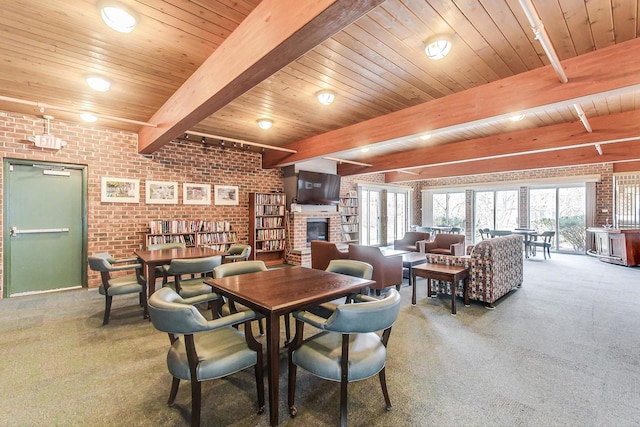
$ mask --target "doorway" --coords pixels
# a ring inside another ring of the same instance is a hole
[[[4,159],[4,259],[4,297],[8,297],[37,292],[57,290],[86,286],[87,278],[87,166],[11,159]]]

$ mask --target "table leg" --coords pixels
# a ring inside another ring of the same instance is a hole
[[[148,294],[149,299],[154,292],[155,292],[156,273],[156,265],[153,263],[146,263],[146,274],[148,293]]]
[[[432,283],[430,278],[427,278],[427,297],[430,298],[432,297],[431,291],[431,287]]]
[[[270,416],[270,422],[271,426],[277,426],[279,421],[279,415],[278,411],[279,403],[279,346],[280,324],[279,316],[272,313],[267,316],[267,355],[268,377],[269,410]]]
[[[468,274],[464,279],[463,282],[463,286],[464,302],[465,306],[469,306],[469,297],[468,292],[469,294]]]
[[[415,274],[411,274],[411,268],[410,271],[409,275],[410,279],[410,283],[412,284],[412,305],[416,305],[416,276]]]
[[[456,296],[457,281],[454,277],[451,283],[451,313],[452,315],[456,315],[456,302],[455,304]]]

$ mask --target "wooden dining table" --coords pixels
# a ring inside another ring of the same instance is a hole
[[[372,285],[374,281],[299,266],[295,266],[220,278],[212,278],[204,281],[212,286],[214,292],[248,307],[258,313],[265,315],[267,324],[267,354],[270,422],[273,427],[279,423],[279,381],[280,317],[285,314],[356,293],[364,287]]]
[[[185,248],[180,248],[153,250],[138,250],[134,252],[143,266],[144,275],[147,282],[148,294],[149,298],[155,292],[156,274],[156,266],[169,264],[172,259],[189,259],[207,257],[211,256],[224,255],[225,253],[210,248],[202,247],[187,247]]]

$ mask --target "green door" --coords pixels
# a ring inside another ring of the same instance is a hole
[[[4,159],[4,205],[5,209],[4,228],[4,291],[5,297],[19,294],[70,288],[86,285],[86,166],[67,165]]]

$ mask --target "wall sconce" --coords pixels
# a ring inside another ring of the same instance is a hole
[[[264,130],[267,130],[271,128],[273,124],[273,121],[269,119],[263,118],[262,119],[258,119],[257,122],[259,127]]]
[[[442,59],[447,56],[451,49],[452,45],[451,41],[448,36],[442,35],[437,35],[427,40],[424,47],[425,53],[429,59],[433,60],[437,60]]]
[[[324,105],[328,105],[332,103],[335,99],[335,93],[331,91],[327,90],[323,90],[316,93],[316,96],[318,100],[318,102]]]

